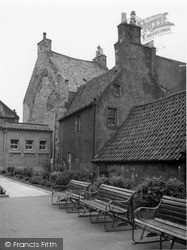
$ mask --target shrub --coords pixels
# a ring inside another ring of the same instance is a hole
[[[1,174],[6,174],[7,172],[4,168],[2,171],[1,169]]]
[[[136,193],[134,197],[135,203],[135,207],[142,206],[144,206],[153,207],[158,205],[163,194],[163,189],[165,185],[165,181],[163,178],[159,177],[157,177],[149,178],[151,177],[147,178],[146,177],[145,181],[136,187]]]
[[[43,183],[43,179],[42,176],[33,176],[30,180],[31,183],[34,184],[39,184]]]
[[[103,184],[109,185],[109,179],[106,177],[99,177],[99,179],[98,177],[94,183],[94,185],[97,189],[98,188],[102,185],[100,184]]]
[[[68,171],[62,171],[64,172],[59,172],[56,177],[55,184],[58,185],[67,185],[71,179],[71,174],[68,173]]]
[[[136,192],[134,197],[135,199],[135,205],[136,207],[140,206],[144,206],[153,207],[158,205],[163,195],[167,195],[172,197],[185,198],[186,191],[185,186],[182,182],[175,178],[171,178],[168,180],[163,179],[165,178],[159,177],[153,177],[151,178],[149,177],[142,183],[136,187]]]
[[[25,167],[27,168],[24,168],[24,175],[28,177],[32,177],[34,172],[33,168],[27,167],[29,168]]]
[[[24,176],[25,172],[23,168],[16,168],[15,171],[16,176],[17,175]]]
[[[133,186],[131,181],[127,179],[122,178],[124,177],[119,176],[116,176],[109,178],[109,183],[110,185],[122,188],[128,189],[132,189],[132,185]]]
[[[49,179],[49,178],[51,171],[51,165],[47,164],[43,166],[43,171],[41,171],[41,173],[43,177],[43,179]]]
[[[7,167],[7,170],[10,176],[16,175],[15,174],[15,167]]]
[[[0,194],[6,194],[6,190],[1,186],[0,187]]]
[[[30,182],[31,178],[29,177],[25,177],[24,180]]]
[[[166,195],[179,198],[185,198],[186,194],[186,191],[184,183],[183,183],[176,178],[172,178],[167,181],[166,182],[165,187],[163,189],[163,194]]]

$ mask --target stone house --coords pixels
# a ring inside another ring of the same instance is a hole
[[[110,139],[113,134],[121,125],[126,118],[130,110],[133,106],[147,103],[167,96],[174,92],[185,88],[184,76],[179,66],[181,63],[171,60],[162,58],[156,56],[156,49],[145,46],[140,43],[141,28],[133,23],[122,22],[118,27],[118,40],[115,46],[116,65],[110,70],[102,75],[96,77],[80,87],[69,104],[67,111],[63,117],[59,121],[60,162],[68,168],[79,168],[88,169],[92,168],[91,161],[101,149],[106,141]],[[174,80],[170,77],[173,71],[178,71],[176,75]]]
[[[51,164],[51,152],[52,132],[47,125],[16,123],[12,122],[10,123],[5,122],[0,124],[0,169],[5,169],[8,167],[13,167],[20,168],[31,167],[37,170],[41,170],[41,168],[47,164]]]
[[[38,43],[38,54],[35,66],[25,96],[23,103],[23,123],[32,123],[47,124],[53,132],[53,158],[58,158],[58,119],[62,117],[66,110],[66,105],[76,91],[78,87],[93,78],[106,72],[107,71],[106,62],[106,57],[102,52],[102,50],[99,46],[95,58],[91,61],[82,60],[74,58],[54,52],[51,47],[52,41],[46,37],[46,33],[43,33],[43,40]]]
[[[186,180],[186,118],[186,92],[181,92],[174,95],[146,104],[135,106],[132,108],[124,122],[117,132],[113,135],[111,139],[106,142],[104,146],[96,156],[93,161],[95,167],[101,174],[112,175],[122,175],[126,178],[136,182],[147,176],[160,176],[168,178],[172,177],[176,177],[185,182]]]
[[[19,122],[19,117],[16,113],[15,110],[12,110],[5,105],[1,100],[0,102],[0,124],[6,122]]]

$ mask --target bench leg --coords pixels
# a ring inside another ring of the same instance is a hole
[[[167,239],[163,239],[162,236],[162,234],[159,234],[159,239],[149,240],[145,240],[145,236],[144,238],[143,236],[146,230],[146,226],[145,228],[144,226],[142,230],[144,231],[142,232],[140,237],[137,241],[135,238],[135,233],[136,227],[135,223],[133,223],[132,228],[132,238],[133,244],[139,244],[150,243],[159,242],[160,245],[160,249],[162,249],[162,242],[166,240]],[[158,236],[154,236],[152,237],[156,237]],[[140,229],[142,228],[137,228]]]
[[[128,220],[127,221],[127,222],[123,220],[123,222],[120,218],[119,219],[117,215],[113,214],[111,214],[105,213],[104,226],[106,232],[115,231],[120,231],[131,230],[132,228],[132,224],[131,226]],[[111,218],[111,221],[107,221],[107,216]],[[111,222],[110,224],[108,223]]]
[[[78,209],[79,204],[78,200],[74,200],[70,198],[70,199],[67,200],[66,205],[66,209],[67,213],[76,213]]]
[[[176,238],[173,238],[172,243],[170,247],[170,249],[173,249],[173,246],[175,242]]]
[[[90,209],[90,222],[93,223],[104,223],[104,220],[100,220],[99,222],[100,215],[102,215],[102,212],[101,211],[97,212],[96,210],[92,209]],[[94,220],[91,218],[93,217],[96,216],[96,219]],[[96,214],[93,214],[94,211]]]
[[[56,202],[54,202],[54,195],[55,197],[54,192],[52,192],[51,197],[51,204],[54,205],[58,205],[59,204],[60,196],[57,197]]]
[[[89,210],[86,206],[79,204],[78,209],[78,213],[79,217],[90,217],[90,211]],[[81,211],[82,208],[83,211]]]

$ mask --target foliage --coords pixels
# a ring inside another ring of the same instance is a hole
[[[99,179],[98,177],[94,183],[94,185],[97,189],[98,188],[103,184],[109,185],[109,179],[106,177],[99,177]]]
[[[185,185],[181,182],[175,178],[173,179],[169,179],[168,181],[161,177],[155,177],[149,178],[151,177],[144,179],[146,180],[136,187],[136,192],[134,197],[135,203],[135,207],[143,206],[154,207],[158,205],[163,195],[166,195],[174,197],[185,198]]]
[[[186,194],[186,191],[184,183],[183,183],[176,178],[170,178],[170,179],[166,181],[165,187],[163,189],[163,194],[166,195],[179,198],[185,198]]]
[[[15,174],[15,167],[10,167],[10,165],[7,169],[7,171],[10,176],[14,176]]]
[[[40,184],[44,181],[43,180],[42,176],[33,176],[30,180],[31,183],[34,184]]]
[[[25,174],[25,170],[22,168],[16,168],[15,170],[15,174],[20,176],[24,176]]]
[[[0,194],[6,194],[6,190],[1,186],[0,187]]]
[[[7,172],[4,168],[2,171],[1,169],[1,174],[6,174]]]
[[[34,175],[34,171],[33,168],[29,167],[25,167],[27,168],[24,168],[24,176],[30,177],[30,178]]]
[[[51,171],[51,165],[47,164],[43,166],[43,171],[41,171],[41,173],[43,177],[43,179],[49,179]]]
[[[133,184],[132,183],[129,179],[124,179],[123,177],[119,176],[114,176],[110,178],[109,179],[109,185],[110,185],[122,188],[128,189],[132,189]]]

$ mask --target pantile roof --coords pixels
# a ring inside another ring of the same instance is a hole
[[[99,98],[99,97],[114,79],[116,76],[118,72],[117,66],[113,68],[100,76],[94,78],[87,83],[81,86],[80,86],[73,99],[69,106],[65,115],[66,116],[59,120],[62,120],[72,114],[89,106],[93,103],[94,103],[95,99]]]
[[[25,123],[5,123],[0,125],[0,130],[4,129],[13,130],[24,130],[35,131],[52,132],[48,126],[46,125],[39,124]]]
[[[180,152],[186,141],[186,92],[182,92],[163,99],[158,100],[151,103],[133,107],[129,114],[129,115],[120,128],[108,142],[104,146],[92,162],[112,162],[127,162],[150,161],[163,161],[178,160],[182,156]]]

